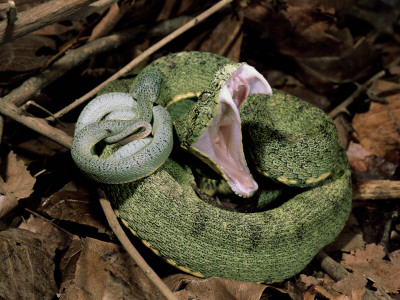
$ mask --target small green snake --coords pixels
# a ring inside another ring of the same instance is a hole
[[[71,154],[78,167],[90,178],[101,183],[124,224],[159,256],[180,269],[200,277],[219,277],[252,282],[270,282],[281,281],[298,273],[309,263],[320,249],[334,240],[344,226],[351,209],[351,185],[350,172],[346,156],[338,141],[336,129],[330,118],[317,108],[306,102],[280,91],[271,89],[267,81],[253,68],[243,63],[235,63],[223,57],[203,52],[182,52],[162,57],[151,63],[134,79],[127,78],[113,82],[85,107],[77,121]],[[200,199],[193,187],[195,180],[189,161],[190,157],[178,149],[183,148],[200,159],[224,178],[234,192],[239,196],[257,198],[260,204],[268,207],[252,213],[242,213],[219,208]]]

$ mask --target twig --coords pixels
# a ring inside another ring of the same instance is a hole
[[[21,12],[18,15],[18,19],[11,23],[8,20],[0,21],[0,44],[6,42],[10,41],[46,26],[66,19],[69,16],[75,13],[85,6],[95,1],[96,0],[72,0],[68,1],[62,0],[53,0],[37,6],[27,11]]]
[[[67,148],[71,148],[72,142],[72,137],[65,133],[65,132],[51,126],[45,121],[36,117],[24,116],[19,108],[14,105],[8,101],[4,101],[0,98],[0,113],[7,116],[24,125],[32,129],[56,142],[66,147]]]
[[[26,211],[39,218],[49,223],[53,226],[62,231],[68,235],[72,237],[75,235],[71,233],[57,224],[36,212],[35,212],[28,208],[24,208]]]
[[[161,40],[146,50],[134,59],[119,71],[102,83],[63,109],[56,113],[55,112],[55,117],[59,118],[78,106],[85,102],[97,94],[104,86],[120,77],[131,70],[140,63],[146,58],[158,50],[165,45],[184,33],[185,32],[210,16],[216,12],[227,4],[234,0],[222,0],[216,4],[196,17]]]
[[[21,111],[25,111],[27,110],[29,106],[33,106],[44,112],[50,116],[53,116],[52,112],[51,112],[45,108],[34,101],[31,100],[27,102],[21,107],[20,106]],[[58,119],[55,120],[59,123],[59,124],[65,128],[67,127]]]
[[[349,273],[342,265],[338,263],[330,257],[327,253],[322,250],[316,255],[316,259],[320,262],[321,267],[330,277],[336,281],[338,281],[342,280],[347,277],[348,273]]]
[[[363,84],[361,85],[357,85],[357,89],[345,100],[334,109],[330,112],[328,114],[331,118],[335,118],[338,114],[344,111],[345,111],[349,104],[350,104],[364,91],[373,83],[384,76],[386,71],[382,70],[373,76]]]
[[[137,250],[132,244],[121,227],[113,210],[103,191],[100,188],[98,192],[99,196],[99,200],[106,217],[109,225],[114,233],[125,249],[132,258],[150,281],[154,284],[164,297],[169,300],[177,300],[176,296],[172,292],[161,279],[154,271],[146,262]]]
[[[379,80],[381,78],[386,74],[386,70],[388,70],[392,67],[395,66],[400,63],[400,57],[398,57],[395,59],[386,66],[384,71],[382,70],[374,75],[362,85],[357,85],[357,89],[345,100],[334,109],[330,112],[328,114],[331,118],[335,118],[339,113],[347,111],[346,110],[347,106],[353,102],[355,98],[356,98],[372,84]]]

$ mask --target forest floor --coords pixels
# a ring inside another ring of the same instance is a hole
[[[0,299],[161,299],[171,294],[178,299],[400,299],[400,71],[400,0],[335,1],[331,0],[260,0],[214,1],[184,0],[150,1],[36,0],[4,1],[0,2],[0,160],[0,271]],[[299,274],[282,282],[265,285],[214,278],[200,279],[186,274],[166,264],[133,238],[132,242],[167,286],[167,292],[154,286],[123,247],[109,227],[94,185],[80,173],[71,158],[70,151],[75,122],[85,103],[92,98],[107,81],[130,71],[137,72],[153,60],[169,53],[188,50],[206,51],[251,64],[267,78],[271,86],[301,98],[323,109],[334,121],[351,166],[353,183],[353,208],[346,226],[333,244],[329,245]]]

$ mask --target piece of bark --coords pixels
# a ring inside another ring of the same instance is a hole
[[[371,180],[369,181],[360,181],[353,184],[353,200],[385,200],[396,199],[400,198],[400,181],[386,180]]]

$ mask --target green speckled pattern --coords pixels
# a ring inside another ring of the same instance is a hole
[[[344,226],[351,209],[351,197],[350,172],[347,167],[345,155],[342,150],[339,155],[341,168],[336,170],[334,178],[330,179],[322,185],[300,193],[277,208],[260,213],[239,213],[222,210],[200,200],[193,191],[188,182],[194,182],[187,168],[170,159],[161,169],[150,176],[135,182],[124,185],[107,186],[107,193],[110,197],[121,218],[125,220],[140,239],[144,240],[165,259],[174,261],[178,265],[207,277],[219,277],[252,282],[276,282],[290,277],[301,271],[313,258],[320,249],[334,240]],[[189,177],[182,181],[181,177]]]
[[[316,185],[336,168],[339,147],[336,128],[331,119],[318,108],[302,100],[278,90],[274,89],[272,96],[258,94],[249,96],[240,109],[244,139],[244,145],[248,152],[252,162],[259,171],[274,180],[280,178],[281,182],[289,185],[303,187]]]
[[[351,210],[351,186],[350,171],[345,154],[338,142],[336,131],[332,122],[325,114],[299,99],[276,90],[272,97],[265,95],[250,96],[248,103],[243,104],[241,115],[244,131],[244,147],[254,167],[282,182],[282,178],[286,178],[290,184],[299,186],[308,185],[307,178],[317,178],[328,172],[327,178],[311,184],[309,188],[299,189],[298,193],[275,208],[266,211],[253,213],[241,213],[224,210],[203,202],[191,188],[194,178],[187,162],[170,159],[151,175],[126,184],[104,185],[105,189],[119,215],[142,241],[167,261],[198,276],[217,277],[256,282],[276,282],[290,277],[301,271],[313,258],[320,249],[334,240],[342,229]],[[156,67],[162,71],[167,81],[163,83],[157,103],[166,106],[177,95],[203,91],[199,101],[208,101],[213,92],[205,82],[222,66],[232,62],[224,58],[207,53],[183,52],[164,57],[150,64],[145,70]],[[127,85],[133,83],[127,79],[108,85],[106,90],[126,92]],[[300,176],[291,170],[292,165],[307,170]]]

